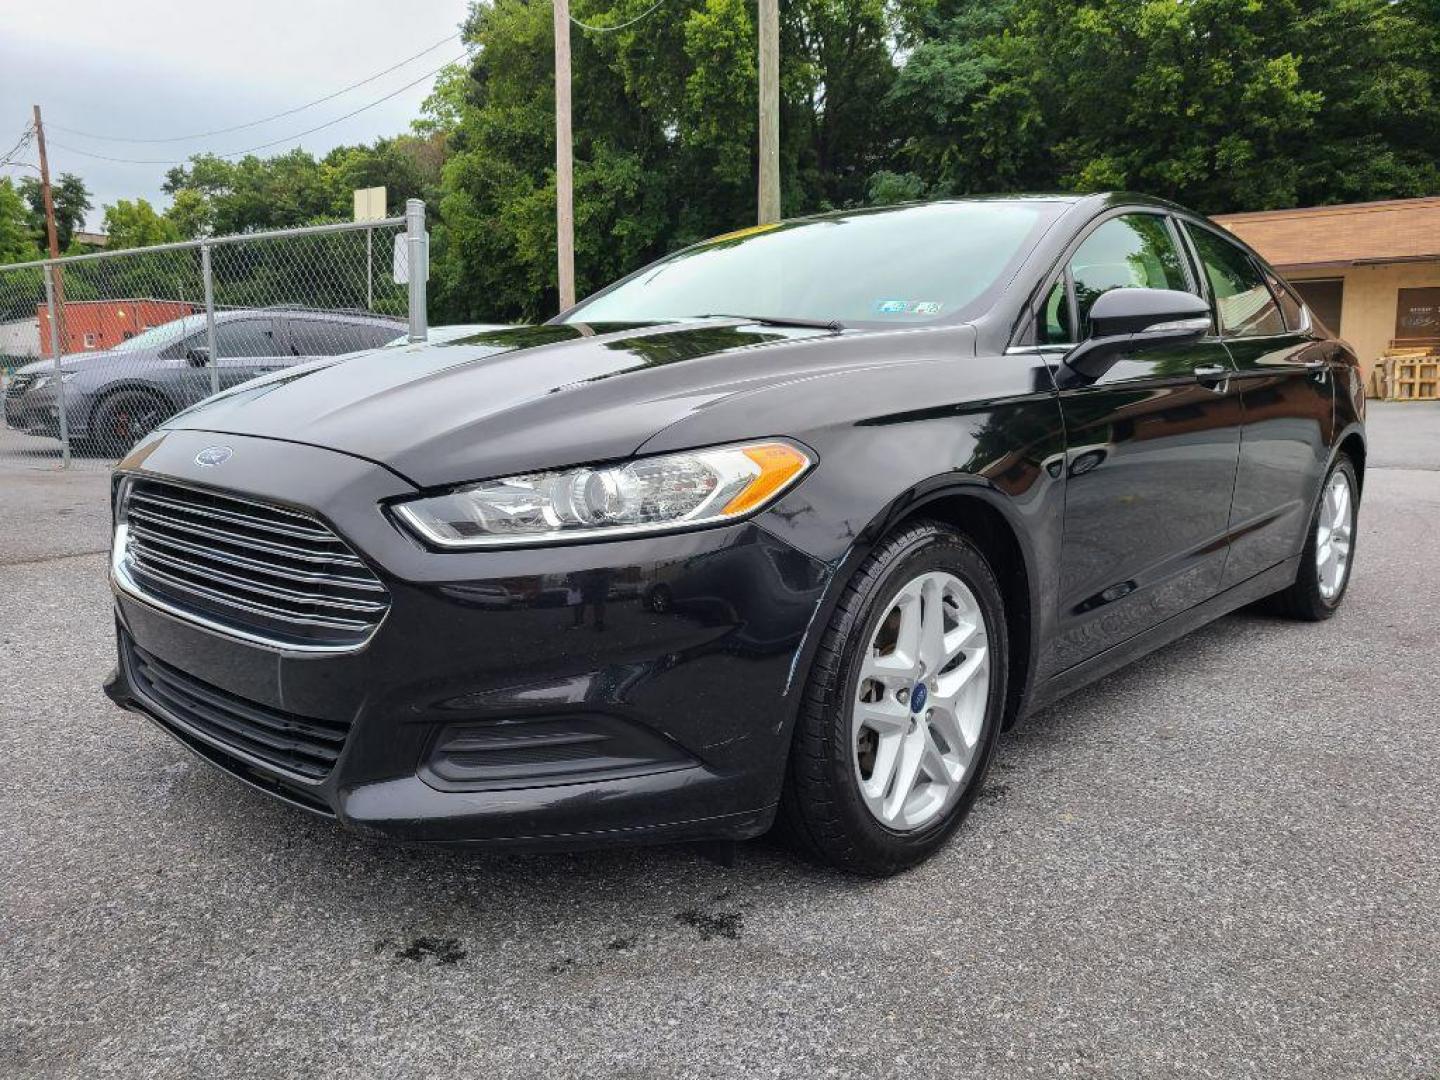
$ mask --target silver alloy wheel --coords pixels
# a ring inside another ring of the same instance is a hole
[[[1315,549],[1319,590],[1324,600],[1333,600],[1343,588],[1349,568],[1354,522],[1351,484],[1347,473],[1338,469],[1331,476],[1322,499],[1316,527],[1317,531]]]
[[[989,697],[991,668],[984,618],[975,594],[959,577],[944,571],[929,571],[909,581],[891,599],[862,655],[852,707],[852,761],[864,803],[878,822],[897,831],[914,831],[938,818],[959,796],[980,738]]]

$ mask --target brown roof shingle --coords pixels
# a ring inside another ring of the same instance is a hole
[[[1248,243],[1270,263],[1282,269],[1367,262],[1440,258],[1440,197],[1422,198],[1219,215],[1213,219]]]

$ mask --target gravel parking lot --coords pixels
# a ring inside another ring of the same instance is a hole
[[[59,475],[24,460],[0,468],[0,723],[0,1075],[21,1077],[542,1076],[706,1077],[1215,1076],[1440,1077],[1440,405],[1372,406],[1372,448],[1354,582],[1343,612],[1325,625],[1298,625],[1247,612],[1227,618],[1050,709],[1007,738],[973,817],[942,856],[900,879],[867,883],[812,869],[764,842],[745,846],[730,870],[680,848],[537,857],[484,857],[382,847],[269,801],[201,764],[139,718],[114,710],[98,689],[113,660],[104,560],[107,478],[98,471]]]

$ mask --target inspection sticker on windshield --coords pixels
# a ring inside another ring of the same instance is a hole
[[[943,306],[941,302],[929,301],[916,301],[892,299],[878,300],[875,305],[875,310],[880,314],[892,315],[896,314],[927,315],[931,316],[939,314]]]

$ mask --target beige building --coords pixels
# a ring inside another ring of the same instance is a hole
[[[1367,381],[1375,362],[1393,348],[1440,347],[1440,197],[1423,198],[1222,215],[1213,219],[1247,242],[1295,286],[1321,321],[1355,348],[1364,366]]]

